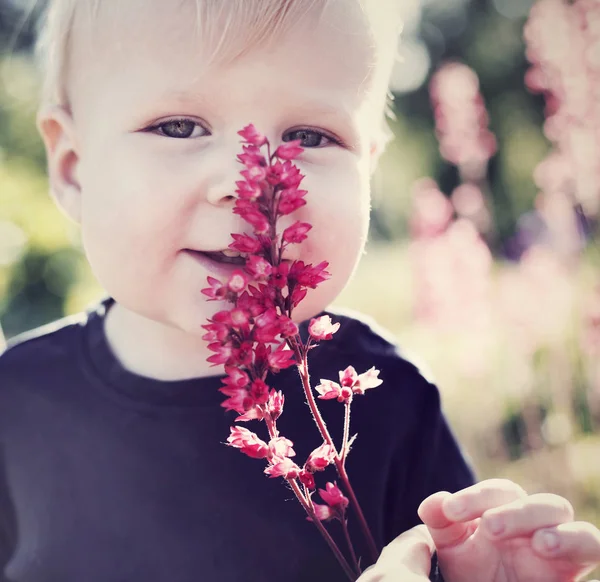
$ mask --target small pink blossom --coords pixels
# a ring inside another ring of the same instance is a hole
[[[294,479],[298,477],[301,472],[300,467],[293,462],[289,457],[285,457],[280,459],[279,459],[273,464],[267,467],[264,472],[273,478],[278,477],[282,477],[286,479]]]
[[[203,294],[208,296],[211,300],[221,299],[226,295],[227,289],[225,285],[219,280],[209,276],[208,275],[207,280],[211,287],[200,290]]]
[[[280,416],[283,410],[284,404],[284,396],[282,391],[276,391],[273,389],[270,394],[268,402],[266,407],[269,414],[274,422]]]
[[[302,190],[298,190],[294,188],[291,188],[281,191],[278,209],[278,213],[282,216],[290,214],[306,204],[304,197],[308,191]]]
[[[262,257],[254,255],[248,257],[246,264],[246,270],[256,281],[265,280],[271,275],[273,269],[272,265],[266,260]]]
[[[245,309],[236,308],[231,311],[231,327],[239,329],[247,329],[249,326],[251,314]]]
[[[336,513],[332,509],[331,507],[327,505],[317,504],[313,502],[313,508],[316,518],[321,521],[328,521],[336,517]]]
[[[249,182],[253,183],[257,183],[263,181],[267,175],[267,171],[265,167],[258,165],[254,165],[241,172],[241,175],[245,177]]]
[[[356,394],[363,395],[367,389],[373,388],[381,385],[383,381],[378,377],[380,371],[372,367],[367,371],[359,375],[356,382],[352,387],[353,392]]]
[[[217,353],[207,358],[207,361],[211,362],[213,366],[223,364],[227,364],[231,363],[232,358],[233,354],[233,349],[231,344],[223,344],[215,342],[208,345],[208,349]]]
[[[254,201],[260,198],[262,191],[260,185],[256,183],[250,182],[244,180],[242,181],[237,181],[236,184],[237,188],[236,193],[239,199],[249,201]],[[240,235],[231,235],[235,237]]]
[[[352,366],[348,366],[345,370],[339,372],[339,377],[341,386],[348,387],[353,387],[358,379],[358,376],[355,370]]]
[[[250,393],[253,399],[256,404],[264,404],[268,401],[269,397],[269,387],[264,381],[258,378],[251,383]]]
[[[335,382],[324,379],[320,379],[320,384],[315,387],[315,390],[320,394],[319,398],[326,400],[337,398],[337,399],[341,398],[341,387]]]
[[[269,448],[273,456],[279,458],[290,457],[295,456],[295,452],[293,448],[293,442],[288,439],[284,437],[274,437],[269,443]]]
[[[305,464],[305,469],[311,472],[323,470],[334,461],[336,454],[334,447],[325,442],[321,446],[311,452]]]
[[[283,342],[276,350],[267,354],[267,362],[272,371],[276,373],[282,369],[288,368],[295,363],[294,354],[293,350],[286,349],[282,346],[286,345]]]
[[[238,160],[244,164],[247,168],[251,168],[255,166],[261,166],[265,167],[267,164],[265,157],[262,154],[259,147],[252,145],[247,146],[243,146],[243,153],[238,155]]]
[[[225,385],[234,388],[245,388],[250,382],[250,378],[246,372],[237,367],[226,367],[227,377],[223,381]]]
[[[309,489],[315,489],[316,486],[314,476],[313,474],[305,469],[303,469],[299,475],[299,481]]]
[[[340,322],[333,324],[329,315],[324,315],[320,317],[311,319],[308,329],[310,335],[313,339],[318,341],[323,340],[328,340],[332,339],[332,335],[340,328]]]
[[[298,333],[298,326],[288,317],[284,315],[280,315],[278,319],[279,332],[282,338],[293,337]]]
[[[283,243],[300,243],[307,238],[307,233],[312,229],[312,225],[298,221],[293,224],[284,230],[282,237]]]
[[[348,506],[349,502],[348,498],[344,496],[340,489],[334,483],[328,482],[326,485],[326,490],[319,489],[320,496],[326,504],[332,508],[340,508],[344,509]]]
[[[299,144],[301,143],[301,140],[294,140],[285,143],[279,146],[276,150],[274,155],[279,158],[285,160],[292,160],[298,157],[304,150]]]
[[[295,261],[290,269],[290,277],[302,285],[314,289],[322,282],[330,278],[331,275],[325,270],[328,266],[328,262],[324,261],[315,266],[311,265],[305,265],[303,261]]]
[[[267,217],[257,209],[254,203],[250,200],[238,199],[233,210],[234,213],[239,215],[254,228],[255,233],[262,234],[266,234],[269,230],[269,223]]]
[[[248,254],[256,253],[260,251],[262,247],[260,241],[255,238],[245,234],[231,234],[235,242],[230,244],[229,249],[236,250],[241,253],[250,253]]]
[[[234,426],[230,429],[231,433],[227,440],[230,446],[240,449],[245,454],[253,458],[266,458],[270,453],[269,446],[263,441],[253,432],[243,427]]]
[[[248,283],[248,279],[247,275],[240,270],[235,270],[231,275],[228,281],[227,285],[230,290],[235,293],[239,293],[243,291],[246,287]]]
[[[245,414],[252,405],[252,400],[249,395],[248,390],[244,387],[225,387],[220,389],[220,392],[229,397],[220,404],[227,412],[232,410],[240,414]]]
[[[282,261],[278,266],[273,269],[270,280],[271,284],[280,289],[285,288],[288,283],[288,275],[290,271],[290,264],[286,261]]]
[[[237,133],[244,138],[244,140],[253,145],[260,147],[266,144],[267,140],[266,136],[259,132],[253,124],[249,124]]]

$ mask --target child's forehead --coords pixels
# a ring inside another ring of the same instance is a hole
[[[271,18],[269,30],[264,30],[266,24],[259,21],[260,11],[240,10],[241,2],[220,2],[221,9],[211,12],[201,0],[181,0],[176,4],[162,0],[102,0],[95,13],[79,14],[75,21],[71,45],[73,78],[82,83],[93,82],[94,69],[108,82],[118,82],[124,77],[135,76],[163,91],[169,88],[175,92],[203,82],[211,74],[225,87],[226,70],[240,56],[264,77],[280,75],[282,68],[290,68],[296,60],[303,65],[294,66],[293,82],[301,85],[309,76],[314,84],[316,78],[333,87],[354,90],[364,84],[373,66],[374,56],[372,32],[357,0],[316,0],[295,3],[305,7],[293,19]],[[250,5],[259,6],[261,0],[243,0]],[[249,71],[248,82],[253,82]],[[210,58],[216,51],[216,59]]]

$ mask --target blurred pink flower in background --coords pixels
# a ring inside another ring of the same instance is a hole
[[[549,165],[557,164],[561,168],[554,170],[561,175],[560,183],[581,205],[587,216],[597,216],[600,209],[600,155],[600,23],[600,7],[597,1],[583,0],[569,3],[564,0],[539,0],[532,8],[524,32],[527,49],[527,58],[533,65],[526,75],[526,84],[531,91],[544,94],[546,101],[546,113],[545,134],[558,150],[550,154],[551,164],[545,163],[544,169],[537,172],[538,181],[548,170]],[[549,179],[545,182],[547,187],[554,189]]]
[[[488,129],[489,119],[479,88],[479,80],[474,71],[462,63],[452,62],[444,65],[433,75],[430,85],[430,93],[436,125],[436,131],[440,146],[440,152],[443,158],[455,165],[471,179],[477,179],[484,175],[488,160],[493,156],[497,149],[496,138]]]

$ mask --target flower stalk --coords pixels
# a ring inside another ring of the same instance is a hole
[[[298,220],[279,233],[277,227],[278,218],[291,214],[306,204],[305,191],[299,188],[303,176],[293,162],[303,151],[299,141],[283,143],[272,154],[269,142],[252,124],[239,132],[244,141],[238,160],[246,167],[240,172],[244,179],[237,182],[235,212],[252,226],[253,234],[232,234],[233,242],[228,246],[244,258],[244,269],[234,269],[226,282],[208,276],[209,287],[201,291],[211,300],[225,301],[233,305],[232,309],[219,311],[203,327],[207,332],[203,337],[214,354],[207,359],[214,365],[223,365],[226,373],[221,391],[227,397],[222,406],[237,413],[235,422],[264,421],[269,438],[268,443],[250,430],[235,424],[227,440],[229,445],[253,458],[266,460],[265,475],[284,478],[310,519],[314,523],[350,580],[356,580],[362,572],[348,528],[347,507],[351,507],[357,519],[372,561],[376,562],[379,551],[349,479],[345,464],[353,441],[350,437],[350,411],[354,397],[381,384],[378,370],[372,368],[359,375],[351,365],[339,373],[339,382],[323,379],[315,388],[311,387],[307,353],[321,342],[331,340],[341,325],[326,315],[311,319],[308,326],[309,338],[305,344],[293,319],[293,311],[309,292],[330,277],[326,261],[314,265],[286,259],[286,247],[304,242],[313,225]],[[285,395],[268,385],[270,376],[293,365],[297,367],[306,400],[324,444],[311,452],[303,465],[296,464],[293,442],[281,435],[276,423],[284,408]],[[317,399],[337,401],[344,404],[344,427],[339,452],[317,405]],[[313,497],[317,490],[315,477],[330,466],[336,469],[342,487],[329,481],[317,492],[325,504],[314,503]],[[350,559],[343,553],[325,525],[339,520]],[[266,145],[267,157],[260,151]]]

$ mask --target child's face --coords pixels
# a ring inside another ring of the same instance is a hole
[[[335,2],[319,23],[312,17],[292,29],[270,49],[254,49],[230,65],[209,65],[197,34],[193,1],[174,4],[160,0],[130,0],[103,7],[92,29],[83,19],[74,35],[71,77],[72,126],[63,121],[65,157],[53,179],[53,187],[68,212],[80,222],[86,254],[100,283],[121,305],[150,319],[199,334],[201,324],[223,305],[206,301],[200,291],[211,273],[186,250],[223,250],[231,243],[230,233],[251,232],[250,226],[232,213],[235,183],[243,166],[235,159],[241,148],[238,130],[252,122],[276,146],[285,138],[302,138],[306,150],[296,162],[306,177],[301,187],[308,190],[307,203],[281,227],[298,219],[314,225],[307,241],[290,249],[290,256],[314,263],[327,259],[333,278],[308,295],[295,314],[298,321],[314,315],[332,301],[348,281],[362,251],[368,227],[370,161],[372,140],[379,122],[369,98],[369,73],[373,57],[367,26],[353,0]],[[343,141],[338,146],[328,135]]]

